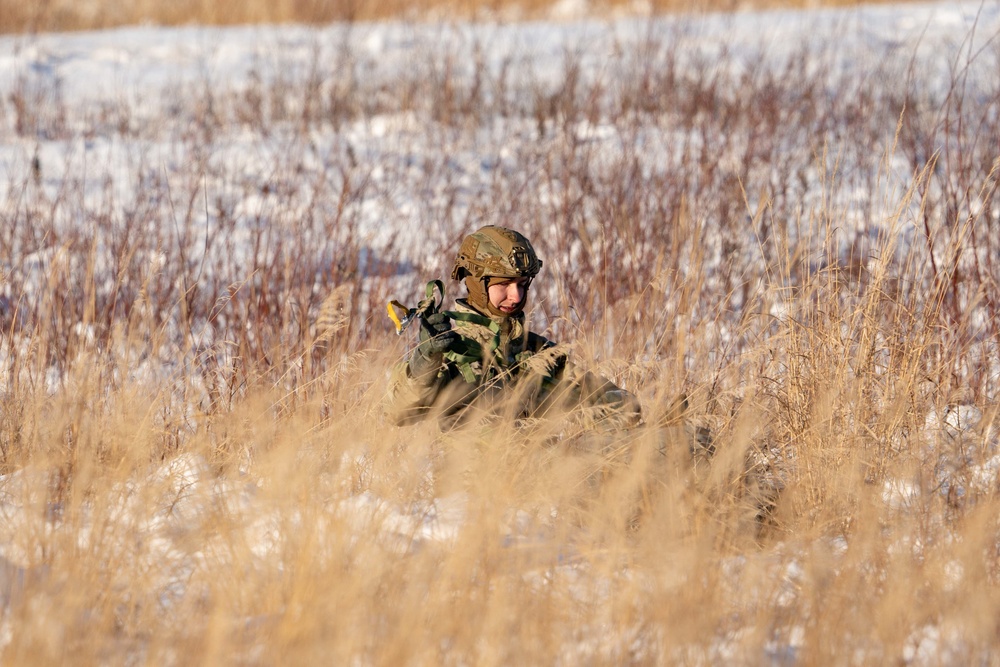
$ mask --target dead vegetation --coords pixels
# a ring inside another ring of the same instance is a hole
[[[601,70],[588,69],[585,52],[566,51],[554,81],[486,62],[483,43],[454,49],[436,33],[421,46],[415,69],[386,72],[344,40],[297,67],[265,52],[244,86],[197,80],[166,90],[155,115],[126,100],[100,107],[74,105],[44,71],[25,71],[0,103],[0,137],[23,147],[0,204],[2,375],[0,442],[5,664],[38,662],[464,664],[803,662],[985,662],[995,653],[998,561],[996,416],[998,353],[998,79],[997,47],[961,51],[945,91],[923,79],[907,55],[883,59],[874,72],[838,74],[802,47],[777,68],[764,56],[731,69],[727,53],[690,63],[671,33],[652,30]],[[648,425],[625,433],[593,432],[566,422],[516,425],[490,421],[444,435],[429,425],[394,429],[379,414],[388,369],[406,350],[383,313],[386,299],[420,294],[425,279],[444,276],[462,233],[488,222],[521,228],[534,242],[546,265],[532,292],[535,324],[553,338],[573,343],[573,355],[641,396]],[[710,429],[715,455],[691,457],[676,405],[683,391],[688,427]]]
[[[385,0],[287,0],[223,3],[206,0],[183,0],[167,3],[138,0],[128,3],[110,3],[100,1],[42,0],[30,4],[13,0],[0,0],[0,33],[94,30],[145,24],[171,26],[192,24],[207,25],[229,25],[285,23],[323,24],[335,21],[411,20],[496,19],[510,20],[579,18],[585,14],[603,16],[611,15],[733,11],[778,8],[805,8],[854,6],[873,3],[856,0],[652,0],[645,2],[630,0],[607,0],[572,2],[553,0]]]

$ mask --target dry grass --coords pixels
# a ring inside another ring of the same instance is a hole
[[[968,91],[964,71],[997,67],[998,52],[983,51],[957,68],[944,95],[893,58],[829,91],[824,66],[807,69],[805,54],[777,73],[762,60],[733,73],[710,62],[682,68],[674,41],[653,37],[620,50],[613,85],[569,52],[554,88],[477,63],[466,76],[461,55],[426,44],[427,70],[382,80],[376,64],[319,57],[304,71],[265,61],[246,87],[179,83],[153,118],[125,101],[100,108],[67,104],[51,80],[29,72],[0,104],[3,137],[26,144],[23,169],[11,169],[1,212],[3,390],[0,394],[0,488],[4,664],[297,664],[684,664],[990,662],[997,648],[999,514],[995,442],[1000,236],[996,195],[1000,89]],[[518,226],[534,240],[547,265],[533,291],[535,322],[554,338],[574,343],[574,359],[597,368],[641,396],[648,424],[626,434],[587,431],[571,418],[538,424],[476,423],[459,432],[439,433],[433,424],[394,429],[380,415],[388,368],[405,352],[382,313],[386,298],[418,293],[421,280],[443,275],[463,233],[484,222]],[[681,390],[689,395],[688,423],[711,428],[717,452],[693,462],[670,411]],[[387,149],[364,133],[381,121],[407,126]],[[100,159],[83,160],[60,142],[89,141]],[[377,241],[369,227],[373,208],[393,235]],[[412,248],[408,228],[420,229],[424,252]]]
[[[555,0],[285,0],[262,2],[219,2],[211,0],[184,0],[168,3],[139,0],[127,3],[116,2],[51,0],[27,3],[16,0],[0,0],[0,33],[90,30],[149,23],[160,25],[182,25],[186,24],[229,25],[264,23],[292,23],[321,24],[333,21],[365,21],[398,18],[408,19],[501,16],[518,19],[537,18],[564,14]],[[601,0],[590,9],[599,15],[604,12],[686,12],[725,11],[771,8],[812,8],[824,6],[851,6],[873,3],[859,0],[654,0],[640,5],[628,0]]]

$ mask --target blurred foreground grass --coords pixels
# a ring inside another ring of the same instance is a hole
[[[0,0],[0,33],[92,30],[139,24],[172,25],[194,24],[227,25],[262,23],[293,23],[318,24],[336,21],[374,20],[403,18],[412,20],[493,17],[512,19],[565,18],[580,14],[690,12],[730,11],[775,8],[803,9],[883,3],[887,0],[647,0],[398,0],[258,0],[247,2],[200,0],[181,0],[169,3],[140,0],[129,3],[94,0],[43,0],[26,3],[20,0]]]

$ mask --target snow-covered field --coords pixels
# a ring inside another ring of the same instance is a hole
[[[454,23],[162,29],[146,26],[104,32],[0,37],[0,286],[2,424],[0,430],[0,637],[5,665],[35,661],[301,663],[991,664],[995,650],[998,563],[996,415],[1000,236],[1000,3],[993,0],[669,17],[578,18],[552,23]],[[578,344],[577,354],[641,396],[650,428],[621,438],[636,449],[673,442],[652,416],[681,389],[691,392],[694,419],[713,429],[719,453],[707,472],[670,469],[652,501],[637,471],[592,479],[616,447],[582,434],[542,437],[490,427],[464,437],[385,425],[377,409],[386,369],[405,349],[382,314],[386,299],[417,294],[426,280],[446,276],[459,238],[490,222],[522,229],[535,241],[546,267],[534,289],[534,327]],[[626,505],[639,488],[649,517],[636,529]],[[460,452],[461,462],[441,463],[441,450]]]

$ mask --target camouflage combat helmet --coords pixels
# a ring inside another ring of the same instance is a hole
[[[488,290],[491,279],[507,280],[526,277],[525,291],[527,292],[531,280],[539,271],[542,265],[528,239],[518,232],[506,228],[489,225],[481,228],[464,239],[456,258],[452,276],[456,280],[464,280],[468,289],[468,303],[481,312],[497,317],[506,317],[511,314],[502,312],[491,304],[488,297]],[[517,312],[523,310],[523,300]]]

